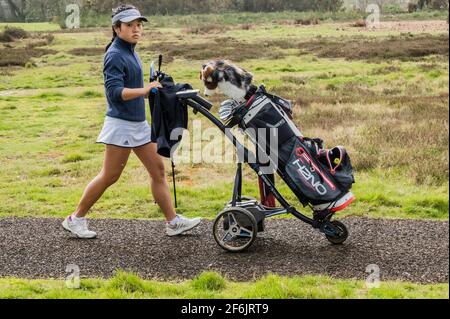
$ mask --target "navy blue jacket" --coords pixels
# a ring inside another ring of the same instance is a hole
[[[104,56],[104,67],[103,71],[104,77],[105,92],[107,101],[107,111],[106,115],[112,117],[130,121],[140,122],[146,120],[145,105],[144,97],[140,97],[132,100],[126,101],[122,100],[122,92],[124,88],[144,88],[142,64],[138,55],[134,50],[135,45],[116,37]]]

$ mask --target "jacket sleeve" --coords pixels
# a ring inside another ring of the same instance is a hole
[[[105,55],[104,62],[104,74],[105,94],[109,97],[111,101],[123,102],[122,96],[122,92],[124,88],[125,68],[125,64],[119,53],[109,53]]]

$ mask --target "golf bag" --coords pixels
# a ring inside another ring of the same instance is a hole
[[[247,103],[236,108],[233,113],[233,118],[229,124],[233,125],[238,124],[256,145],[260,152],[264,152],[278,174],[286,183],[304,206],[312,205],[314,210],[328,210],[333,212],[343,209],[351,203],[354,198],[350,190],[354,182],[354,178],[350,159],[346,151],[341,145],[330,149],[324,149],[322,140],[317,138],[313,139],[304,137],[292,121],[292,108],[290,102],[278,97],[268,94],[262,86],[257,92]]]

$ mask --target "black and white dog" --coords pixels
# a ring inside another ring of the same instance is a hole
[[[218,89],[229,98],[241,103],[249,99],[256,91],[257,87],[252,84],[253,74],[237,66],[226,60],[213,60],[202,66],[202,69],[200,73],[200,78],[203,82],[205,87],[204,95],[209,96],[213,95],[215,90]]]

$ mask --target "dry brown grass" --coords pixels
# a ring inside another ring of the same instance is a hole
[[[417,36],[409,34],[403,36],[380,39],[370,39],[366,38],[354,39],[322,39],[301,44],[300,49],[305,53],[313,53],[319,57],[330,58],[345,58],[351,60],[356,60],[363,59],[381,61],[396,59],[405,61],[414,60],[431,55],[438,55],[449,56],[449,39],[448,34],[436,36],[428,35],[421,35]]]
[[[298,26],[317,25],[320,23],[320,20],[316,18],[302,18],[304,19],[285,20],[277,21],[273,21],[274,24],[289,25]]]
[[[18,43],[4,44],[2,49],[0,49],[0,67],[9,66],[25,66],[30,59],[42,56],[48,54],[53,54],[57,53],[56,51],[43,48],[39,48],[45,46],[46,46],[52,43],[54,39],[54,36],[50,34],[44,35],[38,35],[26,40],[25,48],[21,47],[17,47],[23,42],[21,41],[16,42]]]
[[[28,61],[32,58],[39,57],[48,54],[55,54],[57,51],[47,49],[39,48],[8,48],[4,49],[0,49],[0,67],[7,66],[14,66],[12,65],[21,66],[25,66]]]
[[[50,45],[54,40],[54,35],[50,34],[46,34],[44,35],[40,35],[34,36],[32,40],[29,41],[26,45],[27,48],[30,49],[37,47],[40,47]]]
[[[183,30],[185,33],[192,34],[217,34],[222,33],[230,29],[230,27],[223,25],[210,24],[207,24],[203,25],[187,28]]]
[[[301,76],[282,76],[281,79],[283,82],[288,83],[292,83],[298,85],[305,85],[308,79],[307,77]]]
[[[72,49],[67,53],[77,56],[92,56],[103,55],[105,52],[105,48],[103,47],[86,47],[82,48],[76,48]]]
[[[295,120],[306,134],[317,134],[329,144],[340,143],[348,147],[352,154],[352,159],[356,170],[364,170],[376,168],[389,169],[404,169],[418,184],[442,184],[449,179],[449,158],[448,153],[449,137],[448,106],[449,100],[448,95],[443,94],[436,96],[397,96],[393,97],[379,96],[373,96],[365,99],[355,91],[354,96],[362,98],[360,102],[328,104],[326,99],[305,109],[296,112]]]
[[[364,19],[360,19],[356,21],[351,24],[352,27],[366,27],[366,21]]]
[[[382,75],[399,72],[401,71],[401,68],[397,66],[391,65],[387,66],[385,66],[375,69],[372,71],[372,75]],[[435,66],[436,68],[436,65]]]
[[[4,31],[0,33],[0,42],[14,42],[15,40],[27,38],[29,37],[29,33],[23,30],[23,29],[12,27],[6,27]]]
[[[219,58],[228,59],[236,62],[240,62],[249,59],[263,58],[272,59],[278,59],[286,56],[286,53],[276,49],[288,48],[291,46],[288,41],[273,41],[261,43],[251,43],[240,41],[227,37],[221,37],[211,41],[204,41],[201,43],[189,43],[159,42],[145,49],[151,51],[156,48],[161,52],[171,61],[175,58],[183,58],[189,60],[207,60]]]
[[[207,60],[217,58],[224,58],[239,62],[249,59],[280,59],[291,53],[284,50],[294,49],[298,50],[298,54],[313,54],[319,57],[328,58],[342,58],[353,60],[385,61],[396,59],[406,61],[417,60],[430,55],[439,55],[449,57],[449,40],[448,35],[433,36],[429,35],[402,35],[404,36],[378,39],[364,38],[323,38],[307,42],[284,40],[274,40],[254,42],[246,41],[240,41],[230,37],[219,37],[213,40],[205,40],[200,43],[186,43],[162,41],[153,43],[147,50],[152,51],[156,48],[166,56],[171,61],[175,58],[183,58],[189,60]],[[385,69],[381,72],[389,72],[394,70]]]

